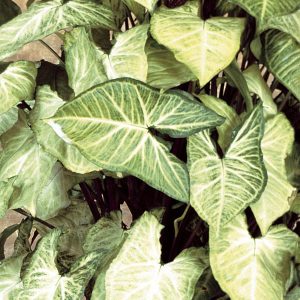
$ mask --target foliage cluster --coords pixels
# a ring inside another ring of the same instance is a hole
[[[12,300],[41,299],[106,299],[110,300],[139,299],[252,299],[300,299],[300,252],[299,247],[300,215],[300,155],[299,151],[300,125],[300,6],[298,0],[214,0],[192,1],[122,0],[73,0],[27,1],[28,9],[23,13],[12,0],[0,0],[0,218],[4,217],[9,210],[14,210],[26,216],[21,223],[5,228],[0,235],[0,298]],[[10,62],[10,57],[33,40],[42,43],[47,51],[54,52],[42,39],[53,33],[63,41],[62,55],[55,53],[58,63],[19,61]],[[5,255],[5,244],[8,237],[18,231],[12,256]],[[125,206],[133,218],[132,225],[125,216]]]

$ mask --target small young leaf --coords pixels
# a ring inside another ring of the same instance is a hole
[[[108,82],[98,86],[82,94],[73,101],[61,107],[53,118],[45,120],[54,130],[59,131],[61,138],[75,146],[91,161],[101,167],[110,171],[116,171],[128,173],[138,177],[154,187],[181,201],[188,201],[188,176],[185,164],[169,153],[168,147],[151,132],[151,128],[174,137],[185,137],[193,133],[222,123],[223,119],[200,104],[175,92],[171,92],[162,94],[140,82],[129,79],[123,79]]]
[[[223,226],[245,209],[250,204],[258,200],[265,187],[267,178],[266,171],[263,162],[262,152],[260,146],[263,135],[264,124],[262,106],[259,104],[245,121],[243,125],[237,132],[231,144],[224,154],[224,158],[220,158],[210,137],[208,130],[198,133],[188,138],[188,162],[191,186],[191,204],[199,215],[219,234],[222,230]]]
[[[239,215],[229,223],[222,228],[221,234],[217,238],[212,230],[210,232],[209,239],[210,251],[210,262],[214,275],[221,287],[229,296],[231,300],[250,299],[267,299],[282,300],[285,293],[285,283],[289,277],[290,267],[290,259],[295,254],[298,239],[297,235],[282,225],[272,227],[265,236],[253,239],[249,233],[245,215]]]

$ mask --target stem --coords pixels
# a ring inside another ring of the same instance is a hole
[[[280,113],[286,104],[288,100],[291,93],[289,91],[285,96],[284,100],[282,101],[278,109],[278,113],[279,111]]]
[[[37,40],[48,49],[59,61],[59,64],[65,68],[65,64],[61,58],[54,49],[47,44],[47,43],[42,40]]]
[[[81,189],[83,194],[84,194],[85,200],[86,200],[93,215],[93,216],[96,223],[100,218],[100,214],[98,210],[97,206],[95,202],[89,187],[85,182],[81,182],[83,183],[79,183],[79,185]]]
[[[23,100],[22,100],[20,104],[16,105],[19,107],[17,108],[23,109],[21,110],[28,109],[30,112],[32,110],[30,106]]]
[[[28,213],[22,209],[18,208],[19,209],[15,209],[13,210],[29,218],[34,220],[35,221],[40,223],[51,229],[53,229],[56,227],[51,224],[39,218],[35,217],[34,217],[29,213]]]

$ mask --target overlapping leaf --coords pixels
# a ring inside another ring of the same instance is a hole
[[[268,179],[266,187],[260,199],[255,203],[251,205],[251,208],[262,233],[265,234],[273,222],[289,210],[296,194],[296,189],[292,187],[287,178],[285,167],[285,162],[286,158],[291,152],[294,139],[294,132],[292,127],[289,122],[283,114],[279,114],[266,122],[264,136],[262,140],[262,148],[264,161],[268,175]]]
[[[188,68],[188,67],[181,63],[176,60],[172,52],[166,48],[160,45],[150,38],[147,42],[145,50],[146,50],[148,65],[147,83],[154,87],[159,88],[168,89],[179,85],[182,83],[187,82],[191,80],[196,80],[195,76]]]
[[[223,17],[212,18],[205,21],[201,20],[194,12],[182,7],[171,9],[162,6],[156,11],[151,19],[151,34],[159,43],[171,50],[174,54],[176,59],[186,65],[200,81],[200,85],[203,86],[214,76],[229,65],[234,58],[240,46],[240,40],[245,24],[245,20],[240,18],[221,18]],[[185,5],[191,5],[190,3]]]
[[[23,100],[31,100],[35,89],[35,81],[37,73],[37,70],[34,63],[25,61],[19,61],[10,64],[0,75],[0,115],[7,111],[12,107],[19,102]]]
[[[17,121],[18,119],[18,109],[17,107],[13,107],[4,113],[0,114],[0,135],[1,135],[11,128]]]
[[[192,299],[196,283],[201,274],[207,266],[207,258],[204,249],[189,248],[183,251],[172,262],[162,265],[160,264],[161,248],[159,240],[162,227],[154,216],[149,213],[144,213],[131,230],[117,257],[111,264],[105,276],[105,292],[103,291],[98,295],[93,295],[94,299],[105,299],[109,300],[118,299],[181,299],[187,300]]]
[[[264,126],[262,106],[258,105],[246,120],[243,125],[237,132],[232,142],[225,153],[223,158],[220,158],[216,150],[208,130],[199,133],[189,137],[188,144],[188,152],[189,170],[191,186],[191,204],[202,218],[208,222],[208,224],[216,230],[216,234],[220,233],[222,227],[254,201],[258,200],[265,187],[267,177],[260,146],[261,140],[263,136],[263,124]]]
[[[69,272],[63,276],[59,274],[56,265],[57,245],[59,236],[62,233],[58,230],[53,230],[42,239],[38,245],[36,250],[32,256],[22,278],[23,287],[18,290],[15,290],[11,299],[21,300],[38,299],[48,300],[59,299],[72,299],[76,300],[82,299],[85,286],[93,275],[99,264],[99,259],[100,255],[94,252],[82,257],[74,264]]]
[[[146,81],[148,68],[147,63],[147,57],[145,53],[145,45],[147,40],[148,34],[149,25],[146,24],[137,26],[125,32],[119,34],[116,38],[116,42],[112,48],[109,55],[105,54],[103,56],[103,63],[106,70],[107,75],[109,79],[114,79],[124,77],[128,77],[143,81]]]
[[[13,257],[10,258],[5,260],[0,263],[0,298],[4,300],[9,299],[9,296],[12,290],[19,288],[22,285],[20,275],[21,268],[23,263],[24,255],[23,256]]]
[[[155,7],[158,0],[136,0],[134,1],[141,5],[145,7],[150,13],[152,13]]]
[[[229,0],[229,2],[239,5],[251,15],[257,19],[258,27],[263,26],[267,19],[282,15],[284,15],[292,12],[296,9],[299,4],[298,0],[288,0],[284,1],[270,0]]]
[[[290,259],[295,254],[298,239],[297,235],[282,225],[272,227],[265,236],[258,238],[252,238],[248,231],[248,226],[244,215],[239,215],[222,229],[220,236],[216,237],[214,232],[210,232],[210,262],[214,275],[221,287],[229,296],[233,300],[267,299],[282,300],[285,293],[285,283],[289,277],[290,267]]]
[[[36,102],[33,110],[31,113],[31,118],[32,128],[36,136],[38,143],[48,152],[59,160],[68,169],[74,172],[83,174],[98,170],[101,168],[99,167],[88,160],[84,157],[74,145],[70,145],[56,135],[55,131],[42,120],[53,116],[56,112],[65,102],[58,96],[56,92],[52,91],[49,86],[44,86],[37,89]]]
[[[275,115],[277,112],[277,107],[273,100],[271,91],[264,79],[262,77],[258,65],[253,64],[244,71],[243,74],[248,86],[250,92],[258,95],[259,97],[262,101],[263,102],[264,114],[266,117]]]
[[[4,197],[1,200],[1,215],[3,216],[7,208],[25,208],[33,214],[31,215],[36,215],[38,202],[37,201],[40,191],[48,179],[56,160],[49,154],[43,151],[43,150],[36,140],[33,133],[26,123],[26,119],[21,118],[16,125],[4,134],[1,138],[3,149],[2,155],[0,161],[0,169],[1,193]]]
[[[225,118],[224,123],[217,127],[218,133],[218,143],[224,152],[226,150],[232,141],[233,135],[233,130],[239,126],[242,121],[233,108],[229,106],[226,102],[218,98],[200,93],[199,98],[205,106],[216,112],[218,114]]]
[[[298,99],[300,102],[300,70],[299,66],[300,54],[300,45],[289,35],[283,32],[273,31],[269,31],[264,35],[263,42],[264,58],[268,68],[278,80],[292,92]]]
[[[140,82],[128,79],[123,79],[105,83],[94,88],[83,94],[73,101],[60,108],[55,116],[45,121],[55,130],[58,135],[68,143],[77,147],[91,161],[101,167],[110,171],[117,171],[131,174],[143,180],[154,187],[181,201],[188,201],[188,193],[189,189],[188,176],[185,164],[169,153],[169,146],[150,131],[154,129],[163,134],[167,134],[173,137],[184,137],[204,129],[222,124],[223,119],[197,102],[175,92],[161,94],[156,90],[145,85]]]
[[[66,70],[68,74],[69,81],[69,85],[74,91],[76,96],[77,95],[90,88],[107,80],[101,57],[103,56],[103,52],[99,50],[91,39],[87,31],[84,27],[80,27],[72,30],[72,31],[65,34],[65,41],[64,45],[65,53]]]
[[[62,0],[53,0],[51,1],[41,2],[31,5],[29,9],[9,22],[0,27],[0,61],[13,54],[24,45],[32,41],[40,39],[50,34],[69,27],[78,26],[104,27],[110,29],[115,28],[113,14],[109,8],[98,4],[93,1],[78,0],[68,1],[66,2]]]

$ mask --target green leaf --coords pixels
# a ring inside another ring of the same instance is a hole
[[[299,44],[300,42],[300,9],[299,9],[294,12],[290,14],[284,15],[275,16],[268,18],[261,29],[261,31],[268,29],[276,29],[284,32],[294,37]]]
[[[0,25],[1,25],[7,22],[16,16],[21,13],[21,11],[17,4],[16,4],[11,0],[1,0],[0,3]]]
[[[135,1],[136,0],[123,0],[123,2],[136,17],[138,19],[139,23],[142,23],[144,19],[145,15],[145,10],[144,6],[143,6]]]
[[[31,112],[30,115],[31,124],[37,140],[40,145],[49,153],[58,159],[68,169],[73,172],[83,174],[98,170],[101,168],[85,158],[74,145],[71,145],[60,139],[52,128],[44,122],[44,119],[51,117],[55,114],[59,107],[63,106],[66,103],[58,96],[56,92],[52,91],[49,86],[44,86],[37,89],[36,100],[34,108]]]
[[[185,137],[206,128],[221,124],[223,119],[197,102],[175,92],[170,92],[162,94],[142,83],[131,79],[121,79],[108,82],[93,88],[59,109],[55,116],[45,121],[56,131],[58,135],[68,143],[75,146],[91,161],[101,167],[110,171],[124,172],[138,177],[157,189],[176,199],[187,202],[189,186],[186,165],[169,152],[169,145],[160,138],[156,137],[150,130],[154,129],[163,134],[167,134],[173,137]]]
[[[179,85],[185,82],[192,80],[196,80],[196,78],[190,70],[183,64],[177,61],[174,56],[172,52],[166,48],[160,45],[152,39],[148,39],[147,43],[145,48],[148,62],[148,66],[147,83],[152,86],[157,88],[168,89]]]
[[[300,296],[300,287],[298,286],[296,286],[290,291],[289,292],[284,299],[287,300],[299,300]]]
[[[1,101],[0,110],[0,114],[6,112],[13,106],[19,102],[23,100],[31,100],[35,89],[35,81],[37,73],[37,70],[34,63],[25,61],[19,61],[10,64],[0,75],[0,97]]]
[[[5,244],[7,240],[14,232],[18,230],[19,226],[19,224],[14,224],[10,226],[5,228],[0,234],[0,261],[4,259],[5,257]]]
[[[17,107],[13,107],[4,113],[0,114],[0,136],[8,130],[17,122],[18,118],[18,109]]]
[[[90,37],[87,29],[83,27],[79,27],[72,30],[72,31],[65,34],[65,41],[64,45],[66,69],[68,74],[69,81],[69,85],[74,91],[76,96],[81,93],[96,85],[106,81],[107,77],[103,66],[101,57],[104,53],[98,49]]]
[[[271,0],[229,0],[229,2],[239,5],[251,15],[256,18],[257,22],[257,27],[259,28],[264,25],[264,24],[268,19],[273,18],[277,16],[284,15],[292,12],[296,9],[299,4],[299,0],[287,0],[283,1]]]
[[[47,181],[49,177],[56,160],[49,154],[43,151],[43,150],[36,140],[33,133],[26,123],[26,120],[21,118],[11,129],[1,136],[1,140],[3,148],[2,155],[0,161],[0,179],[3,183],[2,189],[7,191],[6,197],[1,199],[7,206],[7,208],[26,208],[32,215],[37,216],[38,198],[42,188]]]
[[[106,70],[107,75],[109,79],[114,79],[124,77],[128,77],[143,81],[146,81],[147,77],[147,57],[145,51],[145,46],[148,35],[149,26],[150,25],[146,24],[137,26],[125,32],[121,33],[116,36],[116,41],[114,45],[111,50],[109,55],[103,53],[103,63]]]
[[[263,41],[263,47],[264,57],[266,64],[268,68],[278,80],[292,92],[296,98],[300,101],[300,69],[298,64],[300,57],[300,45],[289,35],[285,33],[273,31],[272,30],[267,32],[264,36]]]
[[[116,299],[183,299],[185,300],[192,299],[197,281],[201,274],[207,266],[207,257],[204,249],[189,248],[181,252],[172,262],[162,265],[160,261],[161,251],[161,246],[159,240],[162,227],[159,223],[156,217],[146,212],[137,222],[131,230],[118,255],[111,264],[105,276],[105,299],[109,300]],[[94,299],[99,299],[98,295],[93,295]]]
[[[258,95],[261,100],[262,100],[263,104],[264,113],[265,117],[270,116],[274,116],[277,112],[277,107],[273,100],[271,91],[264,79],[263,79],[260,71],[258,65],[254,64],[253,64],[244,71],[243,74],[246,81],[249,89],[251,93]]]
[[[42,38],[60,30],[70,27],[77,26],[103,27],[110,29],[115,29],[113,14],[111,10],[104,6],[97,4],[92,1],[80,0],[68,1],[66,2],[62,0],[53,0],[51,1],[35,3],[29,7],[29,9],[9,22],[0,27],[0,60],[1,60],[12,55],[24,45],[28,43]]]
[[[85,286],[93,275],[98,265],[99,254],[94,252],[82,257],[72,267],[69,273],[68,273],[63,276],[59,274],[56,265],[57,246],[59,237],[61,233],[60,231],[55,229],[45,236],[39,243],[36,250],[30,260],[28,267],[24,270],[24,274],[22,279],[23,287],[20,291],[18,291],[13,295],[13,299],[20,300],[38,299],[44,300],[57,299],[71,299],[78,300],[82,299]]]
[[[266,122],[264,136],[261,145],[265,165],[267,170],[268,176],[267,184],[259,200],[251,205],[251,208],[258,224],[263,235],[266,233],[273,222],[289,210],[293,200],[296,195],[296,189],[292,187],[287,178],[285,166],[286,157],[291,153],[294,139],[294,131],[286,117],[282,114],[279,114]]]
[[[156,6],[156,4],[158,0],[136,0],[134,1],[143,6],[151,13],[153,12]]]
[[[23,219],[19,225],[18,231],[18,235],[14,243],[14,251],[13,256],[17,256],[26,255],[30,252],[31,252],[31,246],[29,242],[29,239],[31,235],[32,225],[32,220],[28,218],[24,219]]]
[[[23,256],[13,257],[12,257],[1,262],[0,263],[0,298],[4,300],[7,300],[10,294],[14,289],[18,288],[22,285],[21,282],[20,274],[21,268],[23,263],[24,255]]]
[[[162,6],[156,10],[151,20],[151,34],[159,43],[171,50],[174,54],[176,59],[186,65],[200,81],[200,85],[203,86],[212,78],[229,65],[234,58],[240,47],[240,41],[245,25],[245,20],[241,18],[225,18],[221,17],[211,18],[205,21],[201,20],[198,16],[193,13],[188,11],[184,11],[182,7],[171,9]]]
[[[264,124],[262,106],[258,105],[246,120],[241,128],[237,131],[232,143],[224,154],[224,158],[220,158],[216,150],[208,130],[204,131],[192,136],[188,140],[188,162],[190,178],[191,192],[190,202],[200,217],[204,219],[219,234],[222,230],[223,226],[245,209],[251,203],[259,199],[265,186],[267,177],[260,146],[261,140],[263,136],[263,130]]]
[[[300,193],[298,193],[292,204],[291,211],[295,213],[300,214]]]
[[[220,99],[213,96],[203,94],[199,94],[197,97],[200,99],[205,106],[214,111],[219,115],[225,118],[224,123],[217,127],[218,133],[218,142],[224,153],[232,141],[233,137],[233,130],[239,126],[242,122],[241,118],[237,115],[236,111],[223,100]]]
[[[222,229],[220,236],[216,237],[213,232],[210,232],[210,261],[214,276],[222,288],[229,296],[231,300],[250,299],[265,299],[282,300],[285,292],[285,283],[289,277],[291,256],[295,253],[298,239],[297,235],[282,225],[272,227],[265,236],[258,238],[252,238],[248,231],[248,227],[246,219],[243,215],[239,215]]]

